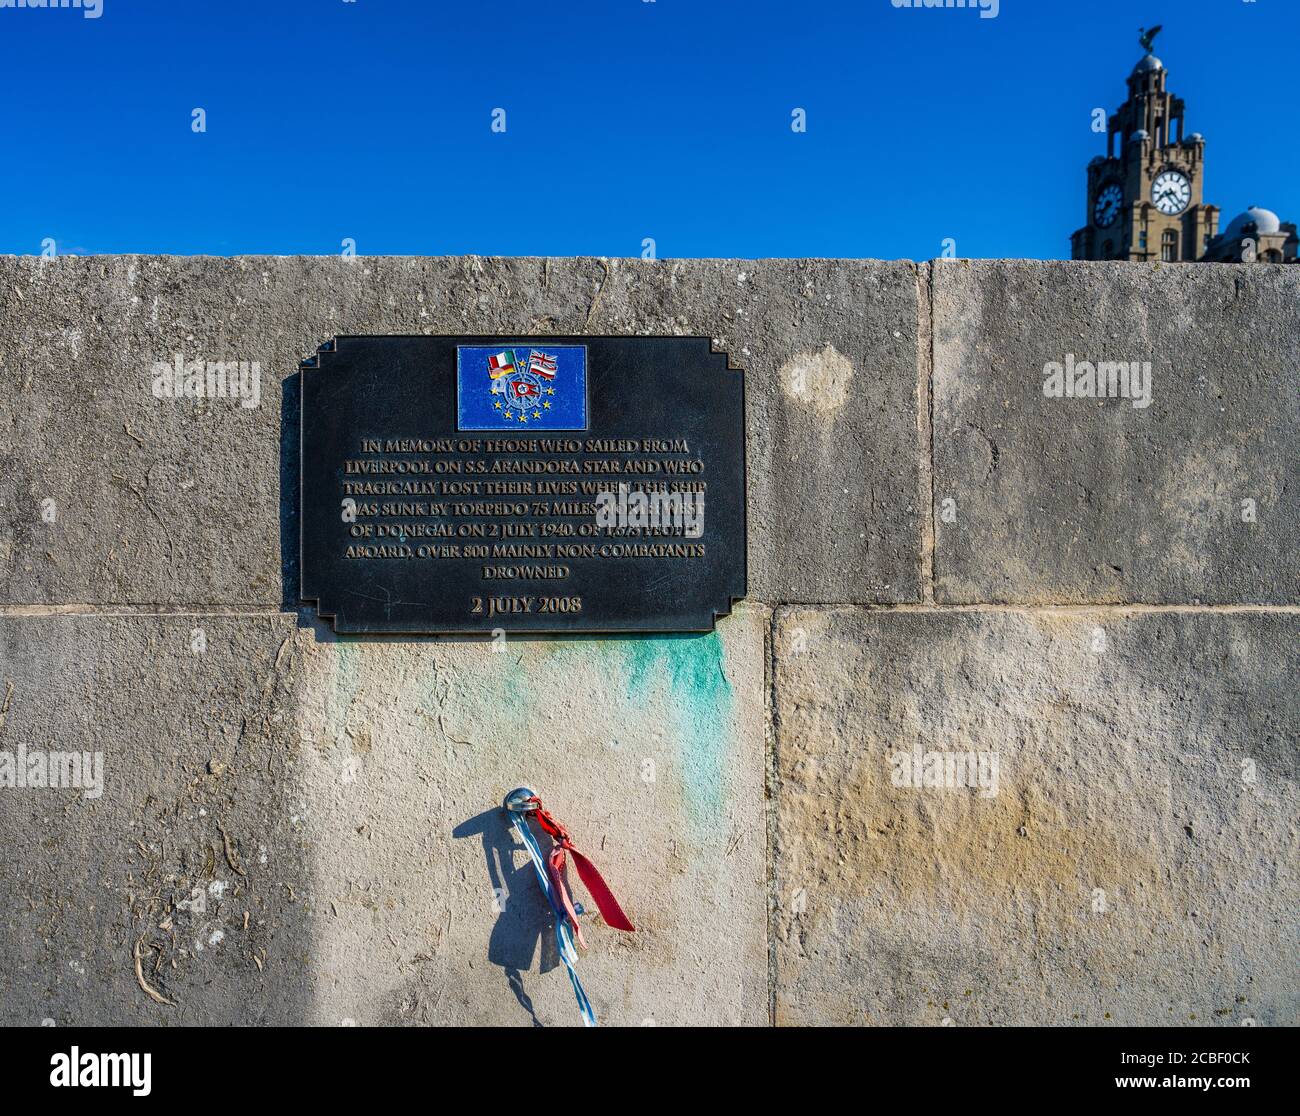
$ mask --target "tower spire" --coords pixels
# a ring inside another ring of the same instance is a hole
[[[1203,202],[1204,140],[1199,134],[1184,135],[1185,103],[1167,89],[1168,72],[1162,61],[1151,52],[1162,25],[1140,28],[1139,41],[1146,52],[1128,76],[1128,98],[1108,120],[1105,154],[1091,160],[1087,173],[1087,224],[1072,236],[1072,255],[1074,259],[1187,262],[1200,258],[1217,232],[1218,210]]]

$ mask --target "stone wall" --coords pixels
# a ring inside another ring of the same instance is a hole
[[[576,1024],[578,1013],[550,948],[545,904],[496,807],[505,790],[530,781],[597,860],[639,928],[634,936],[592,925],[581,971],[597,1012],[610,1024],[1300,1023],[1295,967],[1296,849],[1300,268],[1007,262],[699,261],[104,257],[0,260],[0,755],[51,749],[103,752],[104,791],[0,787],[0,1024]],[[296,606],[297,362],[337,333],[708,334],[748,373],[750,598],[709,637],[479,641],[337,638]],[[258,402],[156,398],[151,368],[176,358],[259,362]],[[1046,366],[1082,362],[1151,362],[1149,399],[1045,396]],[[972,754],[975,787],[897,785],[912,753]]]

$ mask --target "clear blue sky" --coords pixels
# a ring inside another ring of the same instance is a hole
[[[1120,103],[1142,25],[1165,24],[1157,49],[1188,106],[1188,127],[1207,136],[1208,198],[1229,216],[1254,203],[1300,222],[1299,0],[1001,0],[997,19],[959,10],[897,10],[882,0],[103,0],[103,14],[0,8],[0,253],[36,253],[46,237],[68,252],[336,254],[349,236],[361,254],[640,254],[643,237],[654,237],[659,257],[828,256],[931,259],[951,236],[961,256],[1063,258],[1085,213],[1084,166],[1105,142],[1089,130],[1091,109]],[[791,109],[806,109],[807,132],[791,132]],[[207,110],[207,133],[191,131],[193,108]],[[506,109],[506,133],[490,131],[492,109]]]

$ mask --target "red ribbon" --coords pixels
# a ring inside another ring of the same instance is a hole
[[[528,801],[536,806],[535,814],[541,827],[555,842],[548,858],[548,873],[553,887],[573,928],[580,947],[586,948],[574,905],[565,882],[564,872],[567,854],[571,854],[580,877],[596,904],[604,921],[614,928],[630,932],[635,929],[593,863],[574,846],[565,828],[543,808],[540,799],[535,796]]]

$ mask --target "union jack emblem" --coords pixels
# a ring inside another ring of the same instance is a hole
[[[556,357],[537,350],[531,350],[529,365],[529,371],[547,380],[553,380],[556,374],[557,362]]]

